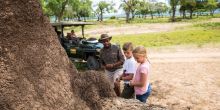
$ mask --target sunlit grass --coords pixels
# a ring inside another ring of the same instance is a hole
[[[203,23],[193,25],[196,27],[201,27],[211,29],[219,29],[220,31],[220,22],[212,22],[208,23]]]
[[[196,44],[199,46],[208,43],[220,43],[220,30],[215,29],[213,30],[203,28],[205,29],[198,28],[200,29],[193,29],[181,30],[170,32],[157,33],[151,34],[152,33],[144,34],[128,35],[124,35],[114,36],[112,40],[112,42],[118,43],[121,45],[126,42],[131,42],[135,45],[142,45],[146,47],[153,47],[166,46],[179,45],[192,44]]]

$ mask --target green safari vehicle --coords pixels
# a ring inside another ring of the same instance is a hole
[[[61,44],[65,50],[69,58],[75,60],[82,60],[86,61],[87,65],[88,68],[94,70],[99,69],[100,67],[100,56],[99,58],[101,48],[103,48],[103,44],[99,43],[97,39],[95,38],[90,38],[86,39],[84,36],[84,29],[85,25],[94,25],[93,23],[83,22],[71,22],[73,23],[65,22],[60,22],[58,23],[51,23],[55,30],[58,36],[58,38]],[[66,27],[70,27],[72,26],[81,26],[82,32],[82,36],[81,38],[77,37],[76,39],[70,40],[64,35],[64,28]]]

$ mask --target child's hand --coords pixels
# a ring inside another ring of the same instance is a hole
[[[112,64],[107,64],[106,63],[105,68],[109,69],[113,68],[114,65]]]
[[[116,81],[119,82],[120,82],[120,78],[116,78]]]
[[[119,86],[120,86],[120,80],[116,79],[116,82],[115,80],[114,85]]]
[[[129,85],[132,86],[134,86],[134,82],[132,81],[130,81]]]

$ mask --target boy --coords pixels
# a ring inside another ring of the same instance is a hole
[[[122,92],[121,97],[126,98],[126,99],[133,98],[134,96],[134,88],[128,84],[130,83],[130,80],[132,80],[135,73],[136,73],[136,69],[137,63],[134,58],[132,53],[133,49],[133,46],[131,42],[128,42],[124,44],[123,47],[123,51],[126,58],[125,62],[123,66],[124,72],[122,76],[121,75],[120,80],[123,80],[124,82],[124,88]]]

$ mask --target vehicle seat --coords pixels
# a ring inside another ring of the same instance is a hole
[[[98,40],[95,38],[91,38],[93,37],[89,38],[81,43],[84,43],[82,44],[94,43],[98,43]]]

